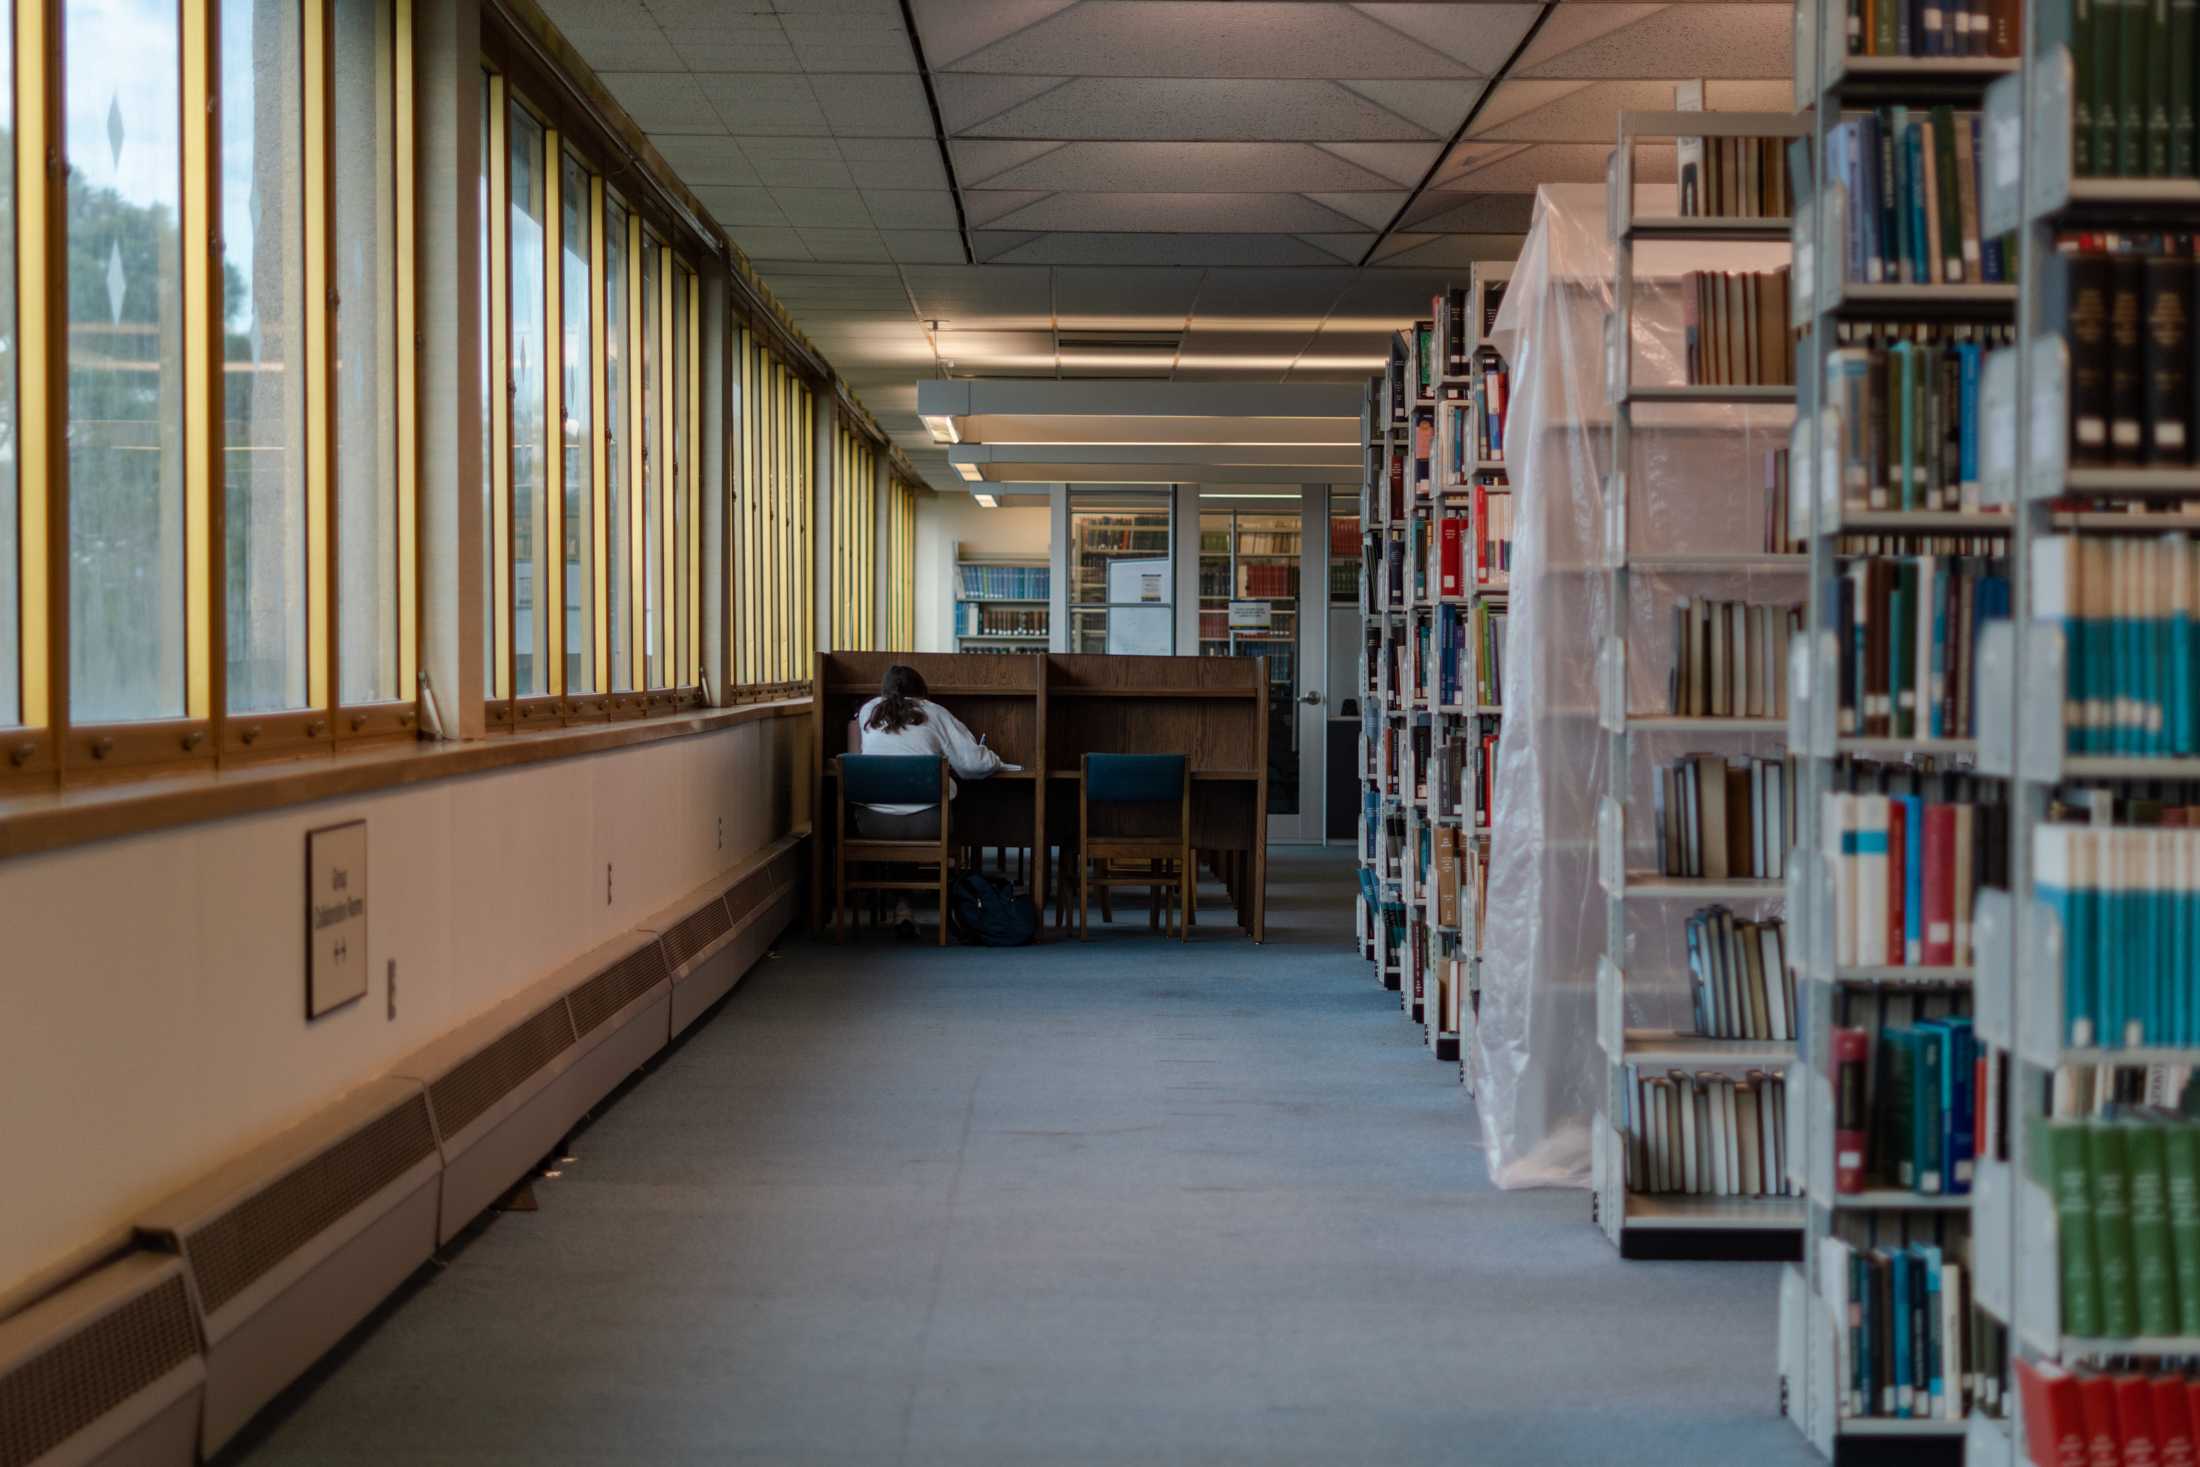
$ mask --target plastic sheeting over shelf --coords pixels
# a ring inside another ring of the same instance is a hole
[[[1603,186],[1550,184],[1539,189],[1530,231],[1497,320],[1492,342],[1508,361],[1514,386],[1507,445],[1515,514],[1504,716],[1499,745],[1480,1009],[1473,1036],[1478,1108],[1492,1177],[1502,1187],[1589,1185],[1595,1121],[1608,1090],[1607,1062],[1596,1041],[1596,970],[1606,949],[1607,899],[1596,878],[1596,810],[1610,783],[1605,736],[1597,721],[1596,653],[1611,603],[1601,564],[1606,528],[1603,488],[1613,445],[1605,382],[1605,322],[1615,303]],[[1767,454],[1786,445],[1792,412],[1784,407],[1637,406],[1627,519],[1630,556],[1764,554]],[[1681,276],[1689,270],[1774,270],[1787,263],[1783,245],[1636,245],[1632,380],[1639,386],[1685,382]],[[1664,713],[1673,603],[1681,595],[1800,605],[1807,587],[1802,574],[1761,570],[1711,575],[1633,570],[1627,658],[1630,709]],[[1684,925],[1690,902],[1631,902],[1624,1023],[1629,1027],[1688,1028]],[[1655,866],[1648,793],[1653,766],[1696,750],[1775,755],[1778,737],[1636,736],[1627,823],[1628,867]],[[1676,206],[1671,186],[1638,186],[1637,216],[1670,215]]]

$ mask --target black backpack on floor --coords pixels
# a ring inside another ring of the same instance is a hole
[[[957,938],[965,944],[998,947],[1011,947],[1031,944],[1037,935],[1038,917],[1030,897],[1018,893],[1007,879],[968,870],[955,876],[949,890],[949,913]]]

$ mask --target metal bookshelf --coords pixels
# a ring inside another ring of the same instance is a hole
[[[1795,101],[1810,138],[1811,184],[1796,180],[1794,326],[1800,330],[1790,506],[1793,529],[1808,540],[1810,577],[1806,635],[1789,649],[1790,713],[1798,799],[1797,844],[1789,865],[1789,927],[1801,1019],[1798,1064],[1790,1082],[1790,1170],[1805,1200],[1803,1260],[1782,1272],[1780,1295],[1781,1394],[1786,1413],[1818,1451],[1836,1462],[1906,1461],[1954,1463],[1990,1444],[1980,1460],[2012,1467],[2006,1424],[1975,1417],[1845,1415],[1835,1332],[1844,1328],[1821,1291],[1826,1242],[1836,1237],[1860,1246],[1932,1243],[1966,1271],[1976,1300],[1991,1292],[1972,1241],[1976,1200],[1992,1183],[1977,1175],[1971,1194],[1935,1195],[1884,1187],[1844,1194],[1835,1189],[1835,1100],[1829,1065],[1830,1034],[1844,1001],[1896,995],[1972,1011],[1986,1037],[1982,986],[1991,981],[1986,936],[2005,909],[1994,891],[1979,892],[1973,963],[1925,967],[1836,965],[1834,868],[1824,853],[1824,807],[1849,760],[1984,770],[1980,739],[1867,737],[1838,734],[1838,666],[1831,583],[1841,561],[1859,553],[1904,555],[1954,536],[1969,544],[2014,534],[2013,517],[1992,503],[1953,511],[1858,510],[1844,504],[1839,475],[1825,471],[1840,428],[1827,383],[1827,359],[1850,322],[2007,322],[2018,307],[2018,286],[1982,284],[1862,284],[1845,279],[1846,224],[1840,200],[1821,178],[1828,132],[1848,113],[1884,105],[1977,109],[1988,85],[2015,63],[1988,57],[1876,57],[1847,55],[1848,8],[1839,0],[1797,0]],[[1989,742],[2007,704],[1981,683],[1976,716]],[[1965,1360],[1970,1362],[1979,1336],[1966,1315]],[[2021,557],[2012,557],[2008,572],[2022,584]],[[1996,233],[1983,195],[1984,234]]]
[[[1030,653],[1049,649],[1051,571],[1048,556],[992,554],[959,543],[956,548],[954,596],[951,607],[958,651]]]
[[[1622,1120],[1629,1103],[1628,1067],[1735,1073],[1789,1068],[1794,1043],[1646,1033],[1624,1026],[1630,929],[1679,921],[1687,906],[1723,902],[1758,916],[1776,910],[1786,893],[1779,878],[1708,880],[1628,870],[1630,801],[1638,742],[1687,734],[1723,752],[1762,751],[1785,736],[1783,720],[1763,717],[1685,717],[1640,713],[1629,706],[1630,600],[1640,590],[1741,572],[1792,573],[1802,566],[1793,554],[1746,555],[1710,546],[1635,559],[1630,497],[1636,440],[1668,431],[1665,415],[1637,422],[1639,408],[1680,404],[1774,406],[1794,402],[1794,388],[1762,385],[1651,384],[1635,381],[1637,244],[1671,240],[1782,244],[1790,238],[1788,218],[1645,217],[1636,215],[1635,154],[1644,146],[1675,146],[1681,138],[1786,138],[1800,135],[1804,125],[1787,114],[1692,112],[1620,113],[1617,145],[1607,171],[1607,218],[1614,251],[1613,310],[1607,321],[1605,388],[1611,418],[1610,466],[1603,488],[1603,620],[1598,639],[1599,720],[1606,748],[1606,790],[1597,815],[1598,870],[1606,906],[1606,945],[1596,973],[1597,1036],[1608,1078],[1592,1141],[1594,1216],[1623,1256],[1780,1257],[1792,1248],[1803,1208],[1793,1195],[1711,1195],[1632,1190],[1628,1162],[1631,1141]],[[1699,421],[1690,432],[1718,431]]]

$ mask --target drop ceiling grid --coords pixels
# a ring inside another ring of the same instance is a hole
[[[1515,256],[1539,181],[1600,177],[1617,109],[1670,105],[1672,81],[1707,77],[1713,107],[1786,106],[1788,6],[1711,0],[1653,4],[1574,0],[1554,6],[1509,72],[1503,65],[1545,6],[1501,0],[1442,5],[1321,0],[909,0],[939,109],[950,176],[898,0],[542,0],[546,10],[851,382],[862,383],[890,434],[915,449],[929,441],[891,384],[935,372],[935,337],[959,374],[1087,375],[1104,369],[1061,368],[1061,330],[1164,331],[1182,338],[1168,370],[1183,379],[1330,380],[1359,375],[1397,321],[1411,318],[1464,262]],[[966,263],[955,211],[957,186],[977,264]]]

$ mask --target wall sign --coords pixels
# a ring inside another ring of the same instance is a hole
[[[307,832],[307,1018],[311,1020],[365,996],[368,986],[368,843],[365,819]]]
[[[1271,627],[1271,605],[1268,601],[1248,600],[1232,600],[1228,607],[1228,626],[1233,629],[1266,629]]]

